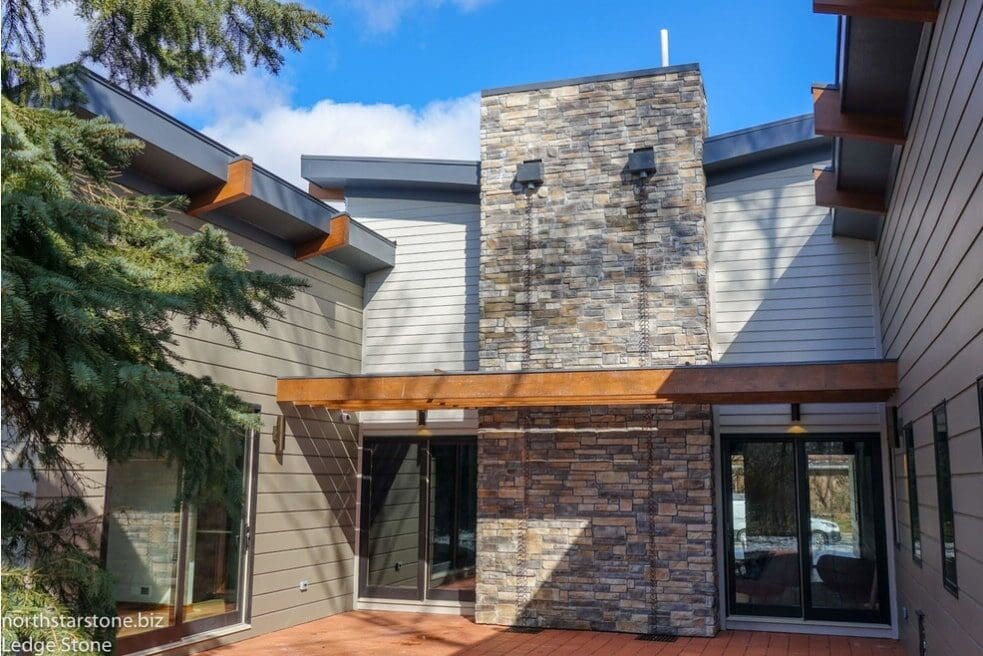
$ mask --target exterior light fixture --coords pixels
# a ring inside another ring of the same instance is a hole
[[[419,427],[424,427],[427,423],[427,410],[417,410],[417,423]]]
[[[544,178],[544,170],[542,160],[526,160],[517,167],[515,182],[522,187],[525,191],[529,191],[543,184]]]
[[[791,406],[791,422],[801,422],[801,407],[799,403],[792,403]]]
[[[276,417],[276,422],[273,433],[273,438],[275,450],[275,454],[278,458],[282,456],[284,452],[286,436],[286,425],[285,418],[282,414]]]
[[[629,154],[628,163],[628,171],[635,177],[640,179],[648,177],[655,172],[656,166],[656,160],[653,146],[652,147],[638,148]]]

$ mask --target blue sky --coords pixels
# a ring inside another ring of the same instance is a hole
[[[391,0],[387,2],[315,2],[335,23],[327,38],[290,60],[290,75],[296,82],[295,102],[306,104],[328,96],[340,101],[406,103],[419,107],[434,99],[460,97],[483,88],[543,80],[652,67],[659,64],[659,28],[670,29],[671,63],[699,63],[704,73],[712,134],[811,111],[810,82],[832,80],[835,42],[835,17],[814,14],[809,0],[722,0],[656,1],[518,0],[412,1]]]
[[[670,29],[671,64],[699,62],[705,79],[711,135],[811,112],[810,83],[833,80],[836,18],[812,13],[810,0],[671,0],[622,2],[599,0],[305,0],[327,14],[334,23],[324,39],[309,42],[301,53],[289,53],[283,74],[276,79],[257,69],[237,77],[222,71],[194,89],[190,104],[168,85],[157,89],[148,99],[167,111],[301,186],[300,154],[478,159],[479,91],[483,88],[659,66],[659,29]],[[84,41],[70,7],[58,5],[46,19],[50,64],[74,59]]]

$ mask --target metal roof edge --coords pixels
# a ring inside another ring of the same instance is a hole
[[[822,145],[832,140],[815,134],[813,115],[805,114],[725,133],[707,138],[704,143],[703,163],[706,170],[718,170],[756,160],[773,155],[785,155],[790,152],[812,148]]]
[[[684,72],[701,71],[698,63],[684,64],[611,73],[552,80],[514,85],[489,88],[481,91],[481,97],[487,97],[510,93],[562,87],[593,83]]]

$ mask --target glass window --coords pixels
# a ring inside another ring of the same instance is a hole
[[[954,594],[958,591],[956,567],[956,557],[954,515],[951,482],[951,473],[947,423],[945,402],[933,409],[933,425],[940,525],[940,535],[942,554],[943,585]]]
[[[869,441],[831,440],[805,441],[807,497],[810,575],[808,597],[814,610],[866,611],[872,616],[883,616],[885,612],[885,593],[879,565],[883,562],[883,509],[879,501],[880,478],[874,443]]]
[[[476,474],[477,470],[476,443],[440,443],[435,440],[430,447],[431,458],[430,469],[430,554],[428,596],[432,598],[456,598],[460,591],[474,591],[475,581],[476,545],[475,540],[477,492]]]
[[[146,456],[111,464],[108,474],[107,507],[107,529],[105,535],[105,568],[114,576],[118,615],[127,620],[118,632],[120,651],[129,652],[175,641],[183,636],[240,621],[243,579],[246,483],[245,440],[239,444],[237,463],[240,476],[229,488],[216,484],[203,489],[193,505],[179,503],[180,470],[163,460]]]
[[[176,618],[179,544],[181,513],[176,504],[179,476],[178,470],[159,459],[135,458],[126,462],[113,464],[109,471],[108,518],[106,568],[115,578],[114,594],[118,615],[133,624],[118,630],[119,638],[174,625]]]
[[[363,479],[367,487],[362,502],[368,514],[363,527],[366,532],[364,570],[364,578],[367,588],[362,594],[388,596],[399,598],[415,598],[419,583],[420,561],[420,536],[421,470],[420,444],[414,441],[390,440],[379,440],[366,444]]]
[[[728,468],[730,543],[731,611],[738,614],[797,616],[801,613],[799,542],[796,508],[796,458],[792,441],[758,440],[754,441],[734,441],[729,444]]]
[[[916,563],[920,563],[922,555],[917,483],[913,429],[912,424],[908,423],[904,427],[905,464],[907,484],[911,539],[912,556]]]

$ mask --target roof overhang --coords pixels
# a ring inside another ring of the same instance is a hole
[[[704,143],[703,158],[704,170],[710,176],[739,167],[744,168],[775,157],[785,156],[831,146],[831,138],[815,134],[813,115],[809,114],[764,124],[707,138]]]
[[[101,115],[125,127],[130,134],[144,142],[144,149],[131,161],[130,172],[174,193],[185,195],[191,199],[187,212],[205,219],[212,212],[226,212],[240,220],[299,249],[315,241],[328,238],[340,212],[267,170],[255,165],[249,157],[241,155],[206,136],[90,71],[85,71],[79,81],[87,101],[76,110],[84,116]],[[348,243],[332,251],[331,257],[362,273],[366,273],[392,266],[395,258],[394,243],[354,222]]]
[[[906,140],[907,123],[920,78],[921,64],[937,12],[932,0],[814,0],[815,12],[840,14],[837,59],[837,84],[813,87],[816,133],[834,138],[833,168],[820,182],[826,199],[837,198],[827,193],[832,189],[840,199],[854,200],[861,196],[878,202],[865,202],[861,209],[846,203],[833,205],[833,235],[876,241],[879,234],[897,155]]]
[[[337,190],[376,189],[415,189],[419,190],[479,192],[480,163],[476,161],[427,159],[302,155],[301,162],[302,177],[315,186],[317,194],[338,198]]]
[[[352,411],[454,409],[517,407],[610,405],[645,405],[675,403],[726,404],[868,402],[887,401],[897,388],[897,363],[893,360],[873,360],[794,364],[681,366],[665,368],[519,371],[515,372],[470,372],[375,375],[277,379],[277,402]]]

